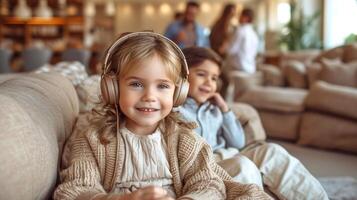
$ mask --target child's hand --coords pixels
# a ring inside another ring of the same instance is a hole
[[[153,186],[149,186],[137,190],[128,195],[127,198],[123,198],[123,199],[128,200],[174,200],[174,199],[168,196],[166,190],[160,187]]]
[[[229,108],[227,104],[223,98],[220,94],[216,92],[217,93],[215,93],[211,96],[210,101],[214,104],[218,106],[223,113],[229,111]]]

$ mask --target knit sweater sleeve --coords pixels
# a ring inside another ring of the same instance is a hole
[[[62,170],[60,173],[61,184],[56,188],[54,195],[54,199],[68,200],[77,199],[90,199],[97,195],[105,192],[102,185],[97,163],[95,159],[94,154],[92,150],[86,137],[82,134],[68,143],[70,151],[70,159],[68,164],[69,166]]]
[[[256,199],[260,200],[271,199],[259,186],[252,184],[242,184],[234,181],[214,160],[212,151],[209,145],[205,142],[203,138],[192,133],[193,134],[182,134],[180,135],[178,151],[178,157],[180,168],[180,173],[183,177],[183,196],[178,199],[203,199],[207,200],[222,199],[226,199],[230,200],[235,199]]]
[[[180,137],[178,155],[179,162],[180,168],[180,173],[183,179],[183,185],[182,192],[183,196],[178,199],[207,199],[205,200],[214,199],[225,199],[226,196],[225,191],[225,187],[222,179],[218,175],[214,173],[213,169],[211,168],[211,164],[214,163],[213,155],[211,149],[207,143],[201,138],[192,133],[193,134],[182,134]]]

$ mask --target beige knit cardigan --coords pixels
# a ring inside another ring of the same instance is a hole
[[[179,199],[183,197],[194,199],[214,200],[227,199],[272,199],[257,186],[252,184],[242,184],[232,181],[232,178],[220,167],[214,161],[212,151],[208,144],[200,137],[187,128],[176,126],[174,132],[164,137],[168,147],[170,170],[173,177],[173,183],[176,195]],[[111,191],[116,181],[116,177],[120,177],[122,171],[125,152],[123,140],[119,132],[118,137],[113,137],[108,145],[102,145],[99,140],[97,131],[89,131],[84,134],[78,134],[68,143],[71,154],[68,167],[60,172],[61,183],[56,190],[54,194],[54,199],[90,199],[101,193],[107,193]]]

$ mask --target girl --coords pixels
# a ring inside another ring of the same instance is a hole
[[[61,173],[61,183],[55,191],[54,199],[114,199],[118,200],[135,199],[153,199],[168,200],[177,198],[182,199],[232,199],[236,197],[240,199],[250,198],[265,199],[269,197],[255,185],[244,185],[232,182],[231,177],[212,160],[212,152],[203,139],[192,134],[193,124],[185,122],[179,118],[179,114],[172,111],[173,106],[179,106],[186,97],[188,88],[187,77],[188,71],[184,56],[179,48],[170,40],[158,34],[149,32],[128,33],[119,39],[108,49],[105,60],[101,83],[103,105],[100,110],[94,111],[89,128],[81,134],[75,135],[68,143],[70,151],[69,161],[63,162],[66,166]]]
[[[195,129],[196,133],[204,137],[211,146],[216,154],[222,159],[232,159],[219,162],[226,170],[231,172],[234,165],[237,169],[230,175],[236,175],[235,180],[247,183],[255,183],[261,185],[266,185],[279,199],[328,199],[327,195],[320,184],[297,159],[293,157],[284,149],[279,145],[268,143],[257,143],[245,147],[245,139],[244,132],[238,120],[236,120],[235,116],[219,93],[216,92],[217,88],[217,82],[219,78],[221,62],[220,57],[214,52],[208,48],[191,47],[183,50],[185,56],[189,67],[189,80],[190,86],[187,100],[179,109],[186,119],[196,122],[201,126]],[[241,150],[240,155],[237,155],[239,149]]]

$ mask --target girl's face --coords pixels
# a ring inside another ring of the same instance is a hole
[[[189,68],[189,78],[188,78],[190,86],[189,89],[189,93],[188,95],[196,101],[199,105],[205,102],[216,92],[217,88],[217,82],[219,77],[220,71],[219,67],[216,63],[211,61],[212,60],[206,60],[201,64],[197,66]]]
[[[156,129],[160,120],[167,116],[171,112],[173,105],[173,96],[175,88],[175,84],[169,77],[166,68],[161,59],[156,53],[152,57],[139,63],[135,68],[124,75],[120,80],[120,89],[119,96],[120,94],[119,102],[120,108],[126,117],[126,127],[134,133],[144,135],[153,133]]]

